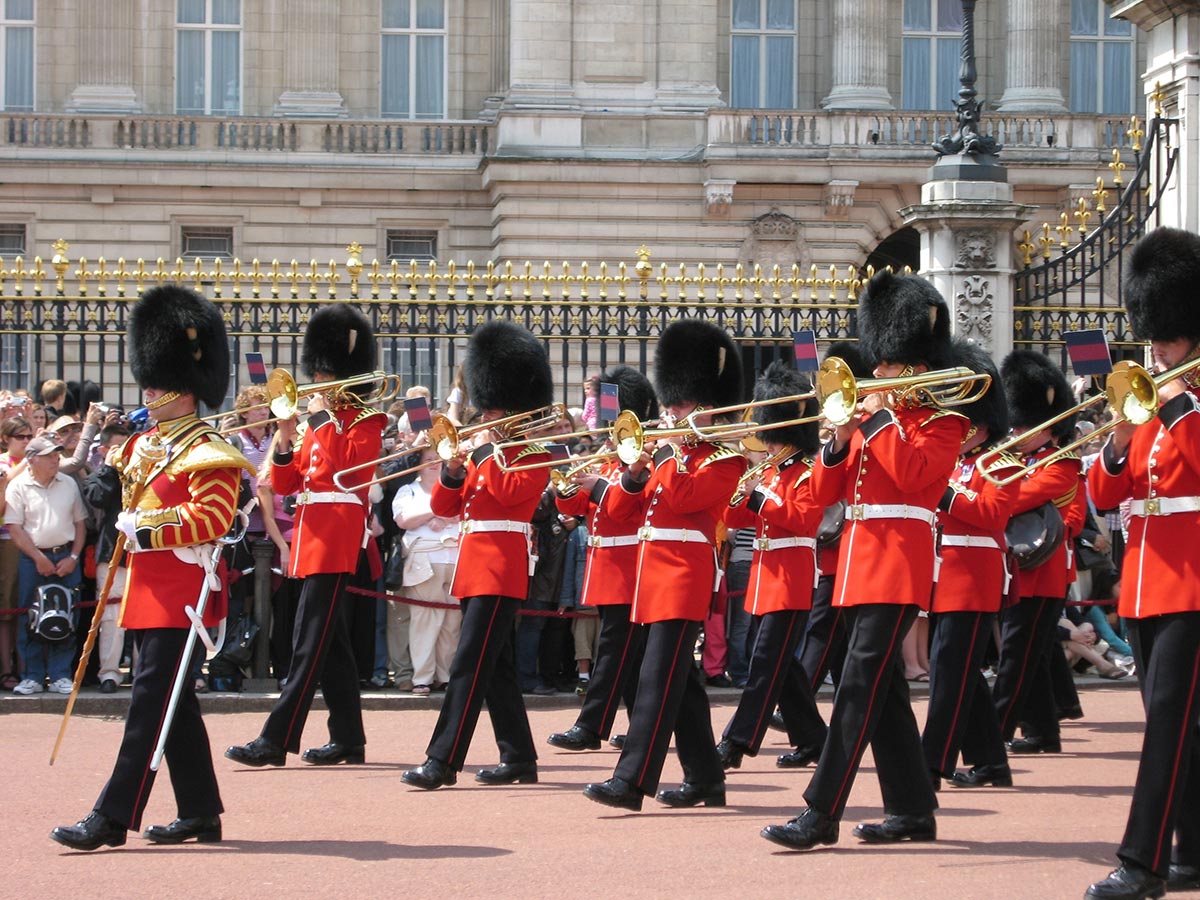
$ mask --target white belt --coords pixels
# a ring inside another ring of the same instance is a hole
[[[588,546],[595,548],[608,548],[637,545],[639,538],[638,533],[626,535],[610,536],[589,535],[588,540]]]
[[[638,538],[643,541],[696,542],[700,542],[711,546],[709,539],[701,532],[691,529],[669,529],[644,526],[638,530]]]
[[[816,539],[810,537],[790,536],[774,538],[764,537],[755,538],[754,548],[760,551],[768,551],[787,548],[797,547],[816,549]]]
[[[296,505],[324,504],[333,503],[352,503],[362,507],[362,501],[356,494],[336,491],[322,492],[317,492],[305,490],[297,494]]]
[[[922,521],[932,526],[935,520],[934,512],[922,507],[903,504],[854,504],[846,506],[846,521],[858,521],[870,519],[913,519]]]
[[[1160,497],[1131,501],[1130,509],[1131,515],[1144,517],[1175,514],[1189,512],[1200,512],[1200,497]]]
[[[942,534],[941,541],[941,547],[983,547],[998,550],[1002,549],[995,539],[987,536],[967,535],[950,535]]]
[[[531,524],[509,520],[476,520],[468,519],[462,521],[460,527],[460,534],[491,532],[506,532],[521,533],[528,537],[531,533]]]

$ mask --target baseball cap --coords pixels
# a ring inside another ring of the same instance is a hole
[[[63,445],[59,444],[51,437],[45,434],[34,437],[27,446],[25,454],[26,458],[37,456],[44,456],[60,452],[64,449]]]

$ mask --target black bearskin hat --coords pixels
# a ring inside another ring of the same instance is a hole
[[[835,342],[828,347],[825,356],[826,360],[833,357],[840,358],[848,365],[856,379],[860,380],[873,377],[874,362],[864,355],[861,342],[843,340]]]
[[[908,365],[924,364],[932,370],[945,367],[950,351],[950,313],[945,301],[934,287],[924,279],[914,275],[896,275],[886,270],[875,275],[869,282],[861,295],[858,313],[858,332],[861,340],[863,353],[877,363],[883,361]]]
[[[372,372],[376,369],[377,354],[376,337],[370,324],[364,315],[348,302],[320,307],[309,320],[304,336],[301,352],[301,368],[310,380],[318,373],[331,375],[338,380]],[[349,385],[346,391],[361,395],[369,392],[375,386],[372,381]]]
[[[1075,402],[1071,389],[1062,370],[1041,353],[1030,350],[1014,350],[1002,362],[1001,370],[1005,393],[1008,401],[1012,427],[1030,429],[1073,407]],[[1073,436],[1075,416],[1070,416],[1053,427],[1052,434],[1058,441]]]
[[[651,383],[640,371],[628,366],[621,365],[604,372],[599,379],[600,383],[616,384],[618,388],[618,404],[621,411],[628,410],[635,414],[639,420],[644,421],[657,418],[659,414],[658,403]]]
[[[972,403],[957,407],[957,411],[967,416],[974,425],[987,429],[988,436],[985,444],[995,443],[1007,435],[1010,427],[1008,406],[1003,383],[996,366],[989,353],[982,346],[970,341],[957,339],[952,342],[953,366],[970,368],[974,372],[991,376],[991,381],[986,391]]]
[[[129,315],[128,336],[131,371],[140,387],[193,395],[211,408],[218,408],[224,400],[230,377],[230,353],[222,314],[217,306],[191,289],[175,285],[164,285],[149,289],[135,303]]]
[[[808,377],[779,361],[770,364],[755,382],[753,397],[754,401],[766,401],[811,392],[812,385]],[[819,447],[819,424],[815,421],[761,431],[756,434],[759,440],[777,442],[795,447],[804,453],[814,453]],[[802,406],[798,401],[778,403],[757,407],[753,411],[753,419],[764,426],[801,417],[816,416],[819,410],[816,398],[811,396]]]
[[[1163,227],[1150,232],[1134,246],[1124,278],[1123,297],[1133,333],[1141,340],[1170,341],[1180,338],[1200,339],[1200,250],[1200,236],[1183,230]]]
[[[721,407],[738,403],[742,397],[742,365],[738,348],[726,332],[714,324],[698,319],[680,319],[663,330],[655,352],[654,380],[660,404],[666,406],[694,403],[708,407]]]
[[[511,413],[533,410],[551,404],[553,397],[553,381],[547,353],[543,344],[526,329],[506,320],[490,320],[477,327],[470,337],[464,362],[464,376],[471,404],[478,410],[499,410]]]

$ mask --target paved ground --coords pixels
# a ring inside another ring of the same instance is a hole
[[[56,766],[46,765],[59,717],[47,712],[0,716],[7,773],[0,783],[0,805],[7,825],[0,832],[0,898],[296,898],[300,897],[611,898],[964,898],[970,900],[1079,897],[1089,882],[1106,874],[1122,831],[1141,738],[1141,710],[1136,690],[1104,684],[1083,691],[1086,719],[1065,724],[1063,755],[1015,759],[1017,789],[942,790],[938,843],[884,847],[859,845],[849,833],[855,823],[880,817],[879,792],[869,756],[854,791],[838,846],[806,853],[787,853],[758,837],[760,827],[796,814],[808,773],[775,769],[773,755],[785,749],[779,733],[771,731],[763,754],[731,774],[727,809],[668,810],[649,800],[641,814],[620,814],[589,802],[579,792],[586,782],[607,778],[618,754],[610,749],[576,755],[543,747],[540,784],[490,789],[473,783],[471,771],[497,758],[486,715],[459,785],[428,794],[402,786],[398,773],[419,762],[436,717],[437,702],[367,712],[368,763],[362,767],[311,768],[294,759],[284,769],[250,770],[218,757],[218,773],[226,806],[224,843],[161,848],[132,835],[124,849],[71,854],[45,837],[52,826],[75,821],[89,810],[114,758],[122,726],[115,716],[76,716]],[[206,716],[215,751],[255,736],[263,714],[238,712]],[[574,714],[560,699],[557,707],[530,710],[537,739],[570,724]],[[150,802],[146,824],[166,822],[175,812],[165,771]],[[323,715],[316,712],[309,722],[309,744],[324,742]],[[713,708],[718,729],[732,715],[732,694]],[[670,756],[663,783],[676,783],[679,764]]]

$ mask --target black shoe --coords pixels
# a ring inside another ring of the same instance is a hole
[[[457,773],[447,764],[429,757],[422,765],[414,769],[403,772],[401,778],[404,783],[426,790],[433,790],[443,786],[455,785],[457,778]]]
[[[210,817],[178,818],[165,826],[150,826],[144,833],[144,837],[152,843],[178,844],[194,838],[198,843],[217,842],[222,841],[222,828],[219,816]]]
[[[644,795],[625,780],[617,777],[613,777],[604,782],[588,784],[583,791],[584,795],[596,802],[612,807],[620,808],[636,812],[641,811]]]
[[[781,755],[776,759],[776,766],[783,768],[803,768],[816,761],[820,758],[822,747],[801,747],[792,752]]]
[[[1171,863],[1166,884],[1167,892],[1186,891],[1192,891],[1200,889],[1200,867],[1193,866],[1176,863]]]
[[[622,750],[625,744],[626,736],[627,735],[621,734],[611,736],[609,743],[614,749]]]
[[[808,807],[797,817],[782,825],[768,825],[759,832],[766,839],[790,849],[807,849],[819,844],[831,845],[837,842],[840,828],[839,821]]]
[[[1074,705],[1057,710],[1057,718],[1060,720],[1076,720],[1081,719],[1085,716],[1080,704]]]
[[[116,692],[118,687],[117,682],[111,679],[106,679],[100,683],[99,691],[103,694],[112,694]]]
[[[98,812],[93,812],[73,826],[61,826],[54,828],[50,835],[51,839],[73,850],[86,851],[95,850],[103,846],[118,847],[126,844],[127,828]]]
[[[1053,739],[1033,737],[1026,737],[1013,740],[1007,745],[1009,752],[1020,754],[1061,753],[1062,751],[1060,739]]]
[[[592,750],[599,749],[601,745],[600,737],[589,730],[578,725],[574,725],[565,732],[551,734],[546,741],[551,745],[561,749],[576,751]]]
[[[708,686],[720,688],[734,688],[734,683],[724,672],[716,675],[706,677],[705,682]]]
[[[769,728],[780,731],[786,731],[786,725],[780,712],[777,711],[773,713],[769,722]]]
[[[740,768],[746,749],[740,745],[728,739],[722,739],[716,747],[723,769],[727,770]]]
[[[949,779],[951,784],[956,787],[966,788],[991,786],[998,787],[1011,787],[1013,783],[1011,768],[1006,764],[974,766],[969,771],[956,771]]]
[[[231,746],[224,753],[225,757],[242,764],[254,767],[271,766],[283,766],[286,761],[286,751],[261,736],[246,744]]]
[[[476,773],[475,780],[481,784],[490,785],[528,784],[537,783],[538,779],[537,762],[506,763],[502,762],[494,768],[481,770]]]
[[[887,815],[881,824],[865,823],[855,827],[853,834],[865,843],[893,843],[903,841],[936,841],[936,819],[932,813],[924,815]]]
[[[350,764],[363,764],[365,760],[365,751],[363,746],[348,746],[332,741],[321,747],[306,750],[301,757],[304,762],[314,765],[333,765],[344,762]]]
[[[684,781],[678,789],[660,791],[657,795],[657,800],[665,805],[673,807],[692,807],[701,805],[715,807],[724,807],[726,803],[725,783],[702,784],[692,783]]]
[[[1167,889],[1164,879],[1141,867],[1132,865],[1123,865],[1108,875],[1105,880],[1090,885],[1084,896],[1086,900],[1145,900],[1145,898],[1162,898]]]

